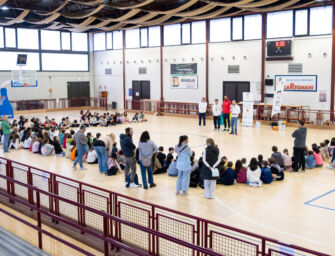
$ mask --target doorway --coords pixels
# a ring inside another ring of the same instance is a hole
[[[67,82],[67,88],[69,103],[69,107],[73,107],[88,106],[90,105],[90,99],[89,101],[90,95],[90,84],[87,80],[87,82],[83,81],[85,82]],[[78,98],[83,98],[79,101]]]
[[[243,92],[250,92],[250,82],[246,81],[224,81],[223,84],[223,96],[228,96],[228,97],[231,101],[234,100],[238,103],[242,101],[243,101]]]
[[[140,100],[146,99],[150,99],[150,81],[143,81],[133,80],[132,83],[132,98],[133,100],[132,105],[132,109],[135,110],[140,110],[141,104],[140,105]]]

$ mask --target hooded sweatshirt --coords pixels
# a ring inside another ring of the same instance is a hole
[[[133,142],[131,137],[125,134],[121,134],[120,137],[120,145],[125,157],[133,157],[135,153],[135,149],[136,147]]]
[[[177,163],[177,169],[180,171],[189,171],[193,168],[191,168],[191,164],[190,157],[192,156],[192,152],[189,146],[184,142],[181,145],[181,146],[176,145],[175,148],[175,152],[176,152],[178,156]]]
[[[292,137],[294,137],[295,138],[294,145],[295,148],[304,148],[306,147],[306,143],[307,129],[304,127],[299,127],[298,129],[293,132]]]

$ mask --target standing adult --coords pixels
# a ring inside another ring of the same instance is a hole
[[[3,116],[1,123],[1,125],[3,132],[4,139],[3,142],[3,152],[5,153],[9,152],[8,149],[9,140],[11,131],[11,126],[9,125],[7,116]]]
[[[135,184],[136,171],[136,167],[135,152],[136,147],[133,142],[132,138],[133,134],[133,129],[129,127],[125,129],[126,134],[121,134],[120,137],[120,145],[124,155],[125,171],[125,177],[126,187],[135,188],[140,186],[141,185]],[[128,176],[130,172],[130,179],[128,183]]]
[[[82,162],[84,154],[88,152],[88,140],[85,134],[86,127],[85,126],[81,126],[79,130],[76,132],[75,137],[76,146],[78,155],[77,156],[74,162],[73,168],[76,168],[77,163],[79,162],[80,170],[85,170],[87,169],[83,167],[83,163]]]
[[[214,198],[214,196],[216,185],[216,180],[220,177],[218,176],[216,177],[212,175],[212,174],[214,170],[219,164],[221,160],[219,154],[219,150],[217,146],[215,144],[213,139],[209,138],[206,141],[207,146],[205,150],[203,152],[203,156],[202,160],[203,162],[203,166],[201,170],[201,175],[204,181],[204,197],[208,199],[210,199]]]
[[[206,99],[204,97],[201,99],[201,103],[200,101],[198,105],[199,123],[199,127],[201,127],[201,121],[203,121],[203,125],[205,128],[206,124],[206,118],[207,104]]]
[[[293,152],[294,163],[294,167],[292,171],[290,172],[297,172],[301,165],[303,173],[305,170],[305,153],[307,132],[307,128],[305,126],[304,128],[304,123],[301,119],[298,122],[298,129],[297,129],[293,132],[292,137],[295,138]]]
[[[189,187],[190,181],[190,173],[192,168],[191,165],[191,161],[190,159],[192,155],[192,151],[188,145],[188,136],[184,135],[180,136],[178,145],[175,146],[175,152],[177,153],[178,157],[176,165],[176,167],[178,171],[178,175],[176,187],[176,195],[178,195],[182,190],[182,196],[186,196]]]
[[[215,103],[212,105],[212,109],[214,125],[214,130],[220,130],[220,123],[221,123],[220,119],[221,115],[221,111],[222,107],[221,106],[218,102],[218,99],[215,99]]]
[[[231,102],[227,96],[224,96],[224,100],[222,106],[223,119],[224,125],[224,131],[229,131],[230,127],[230,114],[231,108],[230,110],[231,104]]]
[[[139,154],[139,163],[141,170],[141,174],[142,178],[143,186],[144,189],[148,189],[148,185],[147,185],[149,181],[149,183],[151,188],[156,186],[153,179],[152,162],[153,154],[155,154],[158,150],[158,149],[154,142],[150,140],[150,136],[148,132],[149,131],[144,131],[141,136],[138,148]],[[148,182],[147,181],[146,172],[148,173]]]
[[[103,173],[106,174],[108,170],[107,158],[107,154],[106,145],[104,141],[104,140],[101,139],[101,133],[97,133],[96,135],[96,139],[93,144],[93,147],[97,154],[98,161],[99,167],[99,172],[103,174]]]
[[[111,155],[113,147],[113,145],[115,142],[115,135],[112,133],[109,134],[102,137],[103,142],[104,140],[105,146],[105,147],[109,156]]]
[[[239,117],[240,111],[241,113],[240,107],[236,102],[235,100],[232,101],[231,110],[231,133],[229,134],[233,134],[237,135],[238,115]]]

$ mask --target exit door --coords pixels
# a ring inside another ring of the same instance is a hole
[[[243,101],[243,92],[250,92],[250,82],[228,81],[224,81],[223,84],[223,96],[228,96],[228,97],[232,102],[232,100],[236,100],[236,102],[240,102]]]
[[[132,98],[133,100],[132,105],[132,109],[135,110],[140,110],[140,100],[146,99],[150,99],[150,81],[137,81],[133,80],[132,83]]]
[[[88,82],[67,82],[67,87],[69,102],[69,107],[89,106],[90,104],[89,98],[90,96],[90,83]]]

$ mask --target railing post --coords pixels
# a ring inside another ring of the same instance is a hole
[[[261,254],[262,256],[266,256],[266,243],[265,239],[262,239],[262,249]]]
[[[42,225],[41,221],[40,204],[40,194],[37,188],[36,189],[36,201],[38,210],[37,211],[37,215],[38,227],[40,230]],[[42,249],[42,234],[39,229],[38,232],[38,240],[39,248]]]
[[[152,218],[152,230],[156,230],[155,219],[155,206],[152,206],[152,212],[151,210],[152,216],[151,216]],[[156,236],[154,235],[152,235],[152,255],[156,255]]]
[[[108,219],[105,215],[103,218],[103,229],[105,238],[108,238]],[[109,249],[108,242],[106,241],[104,241],[104,254],[105,256],[109,256]]]

